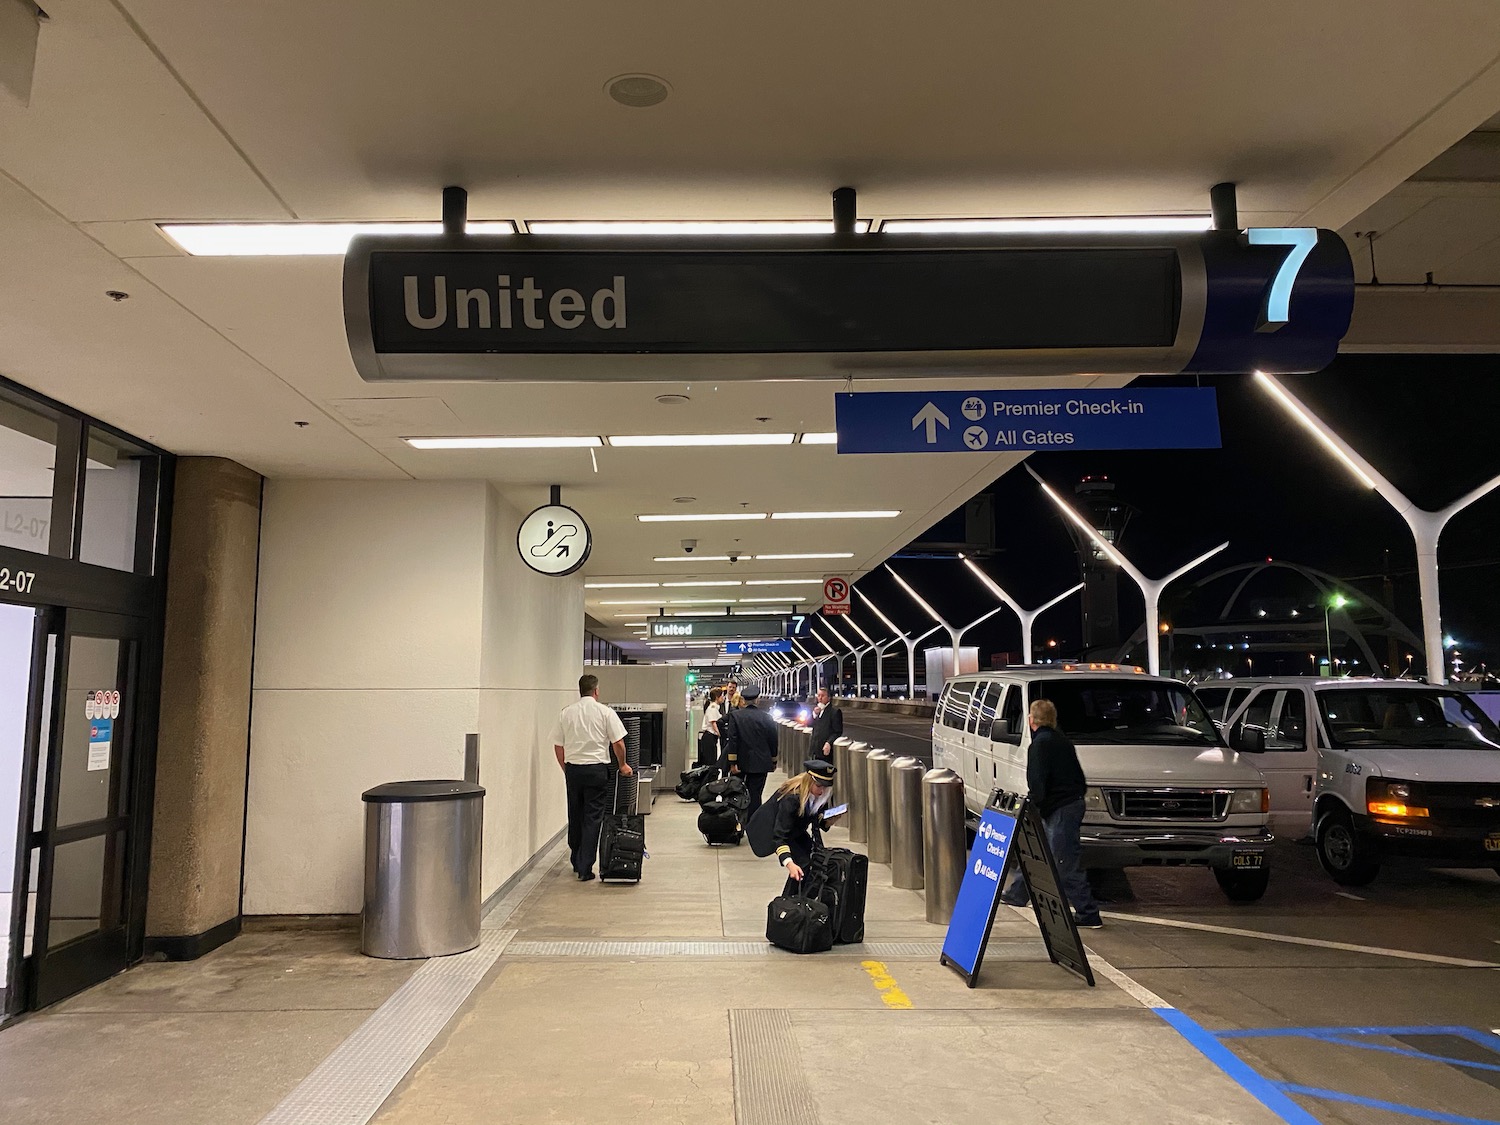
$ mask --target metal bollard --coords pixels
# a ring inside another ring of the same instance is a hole
[[[868,843],[867,851],[870,862],[890,864],[892,843],[891,837],[890,804],[891,781],[890,766],[895,756],[885,749],[877,748],[869,753],[866,760],[868,805],[867,824]]]
[[[904,756],[893,758],[890,768],[891,785],[890,816],[892,857],[891,861],[893,886],[905,889],[920,889],[924,886],[923,855],[922,779],[925,767],[916,757]]]
[[[779,767],[783,772],[787,772],[787,767],[790,755],[788,749],[788,727],[785,720],[777,720],[777,762]]]
[[[867,762],[869,747],[867,743],[855,741],[848,747],[849,765],[849,783],[846,789],[846,800],[850,806],[848,815],[849,837],[852,842],[866,842],[868,838],[868,775]]]
[[[851,782],[850,764],[848,750],[852,740],[842,736],[834,740],[833,749],[833,761],[835,768],[835,789],[831,803],[836,805],[848,802]],[[841,820],[839,827],[847,829],[850,822],[847,813]]]
[[[924,813],[923,832],[924,880],[926,892],[926,920],[930,923],[947,924],[951,919],[966,864],[966,846],[964,785],[962,779],[950,769],[932,769],[922,779]]]

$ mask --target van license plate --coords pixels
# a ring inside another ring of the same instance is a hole
[[[1495,833],[1487,836],[1484,842],[1485,850],[1493,852],[1500,852],[1500,833]]]
[[[1234,851],[1232,855],[1232,867],[1238,869],[1260,869],[1263,865],[1263,853],[1256,851]]]

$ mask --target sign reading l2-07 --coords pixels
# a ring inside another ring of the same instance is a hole
[[[994,452],[1058,450],[1218,448],[1221,444],[1215,392],[1212,388],[1146,388],[1115,390],[1051,390],[839,393],[835,396],[839,453]]]

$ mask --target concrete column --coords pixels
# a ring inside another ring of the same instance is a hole
[[[262,478],[236,463],[222,458],[194,457],[177,460],[173,501],[147,925],[147,949],[174,959],[194,959],[239,933],[241,884]]]

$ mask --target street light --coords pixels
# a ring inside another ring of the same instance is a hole
[[[1331,642],[1330,611],[1334,609],[1342,609],[1353,602],[1340,593],[1336,593],[1325,604],[1325,638],[1330,674],[1334,673],[1335,668]]]

